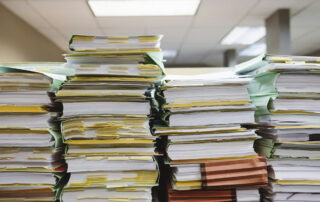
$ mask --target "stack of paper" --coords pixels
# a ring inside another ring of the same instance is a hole
[[[55,85],[52,85],[54,76],[50,73],[38,73],[40,69],[47,68],[48,72],[51,67],[59,71],[59,63],[30,63],[26,64],[0,64],[0,71],[0,152],[0,201],[54,201],[59,198],[59,194],[63,186],[63,177],[66,166],[62,155],[64,152],[61,135],[58,131],[55,122],[55,116],[59,111],[53,104],[49,94],[52,95],[54,90],[61,81],[55,80]]]
[[[253,106],[249,104],[249,96],[245,85],[250,81],[250,79],[237,77],[232,73],[221,73],[188,77],[178,76],[166,78],[167,82],[162,88],[163,92],[161,96],[165,97],[166,101],[163,109],[167,112],[163,119],[167,122],[168,126],[157,126],[156,132],[163,140],[168,142],[166,153],[171,175],[170,179],[173,190],[185,190],[221,188],[227,189],[234,188],[254,188],[253,195],[257,192],[257,188],[266,184],[267,180],[266,160],[262,157],[258,157],[253,148],[253,143],[257,136],[254,130],[247,130],[240,125],[254,122],[254,110]],[[208,200],[205,195],[208,191],[185,192],[185,193],[200,195]],[[252,201],[259,201],[259,195]],[[174,191],[172,195],[179,194],[179,192]],[[212,198],[216,195],[211,192]]]
[[[76,201],[152,201],[152,193],[151,188],[157,185],[158,173],[157,164],[153,157],[155,153],[155,138],[152,134],[150,127],[152,116],[150,103],[154,97],[154,86],[161,81],[163,73],[162,55],[158,46],[161,36],[117,37],[74,36],[71,40],[70,49],[77,52],[65,55],[67,62],[64,67],[74,70],[75,74],[69,78],[57,95],[58,100],[63,103],[63,112],[61,128],[64,140],[68,145],[66,160],[71,177],[64,191],[62,199],[69,202]],[[146,48],[158,52],[143,52]]]
[[[255,145],[256,151],[269,158],[268,162],[269,168],[269,176],[271,180],[268,188],[263,190],[263,196],[265,200],[284,201],[319,201],[320,193],[320,179],[319,175],[320,169],[320,89],[320,57],[278,56],[266,55],[258,57],[239,66],[237,71],[241,74],[250,74],[255,77],[249,88],[250,94],[253,102],[257,107],[256,115],[258,134],[264,138],[256,141]]]
[[[162,36],[158,35],[140,36],[94,36],[74,35],[69,42],[69,46],[70,50],[78,52],[119,52],[124,52],[122,51],[138,53],[139,52],[160,52],[160,41]]]

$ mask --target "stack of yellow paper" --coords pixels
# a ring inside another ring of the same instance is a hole
[[[152,195],[151,188],[157,185],[158,173],[157,165],[153,157],[155,153],[155,139],[150,129],[150,120],[152,116],[150,103],[154,96],[154,86],[161,81],[163,74],[162,56],[158,48],[154,47],[160,40],[161,36],[127,37],[109,37],[75,36],[71,39],[70,48],[76,53],[64,55],[67,61],[65,67],[74,70],[75,74],[69,77],[68,80],[57,94],[57,99],[63,103],[63,113],[61,127],[64,142],[68,144],[66,159],[68,166],[68,172],[72,174],[61,199],[68,202],[77,201],[152,201]],[[142,43],[155,52],[144,52],[140,48]],[[123,46],[127,43],[136,49],[128,49]],[[103,46],[95,47],[100,42]],[[80,48],[84,45],[90,48]]]
[[[61,189],[63,172],[67,169],[62,155],[64,151],[61,137],[54,122],[55,115],[59,112],[54,106],[49,95],[53,79],[43,74],[32,71],[32,69],[47,67],[53,65],[47,64],[35,64],[26,64],[25,69],[23,64],[1,64],[0,67],[0,164],[0,201],[55,201],[58,196]],[[23,71],[28,68],[31,71]]]
[[[170,174],[169,178],[172,189],[177,191],[169,192],[169,201],[195,201],[194,197],[201,197],[205,201],[213,200],[214,195],[210,196],[210,191],[202,192],[190,192],[190,190],[203,189],[225,189],[229,190],[232,188],[240,189],[249,188],[247,198],[240,195],[236,197],[245,201],[255,201],[259,200],[259,196],[257,188],[266,185],[267,179],[266,160],[257,156],[253,148],[253,143],[257,136],[254,130],[248,130],[240,125],[254,122],[254,108],[249,102],[249,96],[245,86],[249,81],[249,79],[238,77],[232,73],[217,73],[213,74],[194,76],[171,76],[166,78],[166,83],[161,89],[163,90],[162,95],[166,100],[164,106],[165,113],[163,119],[167,122],[167,126],[157,126],[155,134],[160,136],[163,141],[167,143],[167,147],[165,152],[167,156],[166,162],[169,166],[168,171]],[[190,198],[183,197],[183,193],[190,196]]]

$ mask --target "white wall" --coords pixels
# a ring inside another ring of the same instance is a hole
[[[64,61],[63,56],[62,58],[63,51],[59,48],[52,42],[10,11],[0,4],[0,62],[13,62],[36,61]]]

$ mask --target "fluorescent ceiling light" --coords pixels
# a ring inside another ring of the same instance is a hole
[[[88,3],[96,17],[111,16],[190,16],[195,15],[196,12],[200,3],[200,0],[88,0]]]
[[[239,52],[239,56],[255,56],[260,55],[266,53],[266,44],[264,43],[256,43],[246,48]]]
[[[162,51],[164,59],[169,58],[173,58],[177,56],[178,51],[176,50],[164,50]]]
[[[225,36],[221,42],[221,44],[226,45],[235,45],[237,44],[242,45],[247,45],[252,44],[256,42],[265,36],[266,32],[265,27],[236,27],[226,36]]]

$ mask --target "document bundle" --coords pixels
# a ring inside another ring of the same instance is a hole
[[[162,57],[159,47],[161,36],[115,37],[73,36],[70,42],[70,48],[74,53],[65,55],[66,62],[64,67],[70,69],[75,72],[63,85],[62,89],[57,93],[57,98],[63,105],[63,112],[61,128],[64,141],[68,146],[66,157],[70,179],[63,192],[62,200],[67,202],[80,201],[84,202],[101,201],[153,201],[152,187],[157,186],[159,173],[157,163],[153,155],[157,154],[155,150],[155,139],[150,128],[152,124],[153,115],[151,107],[154,97],[154,89],[161,81],[164,75]]]
[[[166,78],[166,84],[161,87],[162,92],[158,96],[165,98],[163,105],[163,120],[166,125],[156,127],[155,132],[167,145],[164,152],[166,156],[166,162],[169,166],[168,201],[212,201],[221,198],[222,201],[231,201],[235,198],[241,198],[241,193],[247,193],[244,201],[259,201],[258,188],[267,184],[266,159],[258,156],[253,148],[253,143],[257,138],[255,131],[244,128],[240,124],[254,123],[254,108],[249,102],[249,97],[246,86],[250,79],[238,77],[232,73],[213,74],[194,76],[174,76]]]
[[[65,76],[52,73],[61,71],[61,63],[13,63],[11,64],[0,64],[0,152],[0,201],[54,201],[58,199],[65,180],[64,176],[66,169],[66,165],[63,158],[64,148],[61,136],[56,121],[56,115],[62,112],[53,104],[54,91],[59,87]]]
[[[255,141],[255,148],[257,152],[269,158],[268,161],[269,176],[270,180],[267,188],[262,189],[263,197],[264,201],[318,201],[320,196],[320,179],[319,175],[320,169],[320,74],[320,58],[316,57],[288,56],[263,55],[238,66],[238,73],[252,75],[254,79],[249,86],[249,91],[252,101],[257,107],[256,116],[258,133],[262,138]]]

